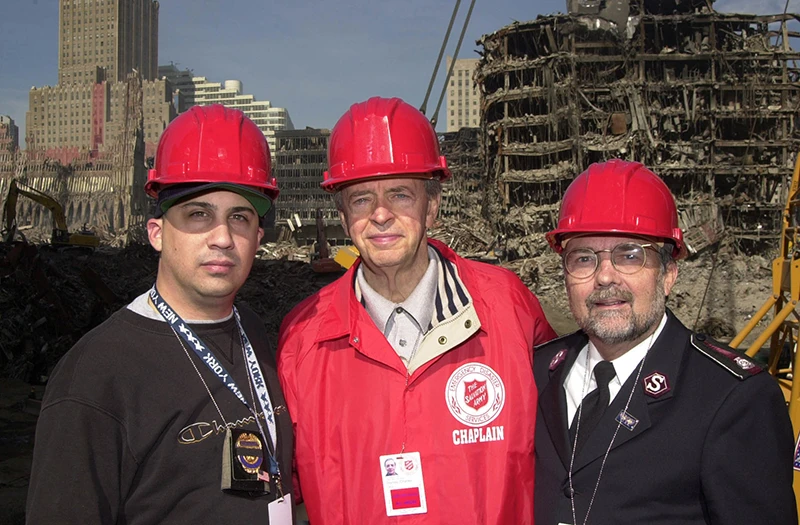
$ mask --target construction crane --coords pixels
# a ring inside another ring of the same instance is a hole
[[[9,188],[4,207],[4,214],[5,234],[3,240],[8,243],[13,240],[17,230],[16,215],[17,202],[20,195],[28,198],[42,205],[50,210],[53,216],[53,228],[51,242],[54,246],[73,246],[93,248],[99,246],[99,239],[92,231],[84,230],[77,233],[70,233],[67,228],[66,218],[61,204],[52,197],[43,192],[29,187],[22,189],[15,179],[11,179]]]
[[[769,356],[767,362],[767,371],[776,378],[786,398],[796,441],[800,430],[800,379],[794,381],[794,370],[800,371],[800,354],[797,347],[800,330],[800,315],[797,310],[800,299],[800,154],[798,154],[782,219],[780,253],[772,262],[772,294],[764,303],[743,329],[728,345],[736,349],[771,310],[774,318],[746,350],[746,354],[753,358],[769,340]],[[800,471],[795,467],[793,485],[800,514]]]

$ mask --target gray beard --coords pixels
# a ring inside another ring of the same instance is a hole
[[[607,345],[614,345],[626,342],[636,341],[656,327],[664,315],[666,298],[659,290],[663,290],[664,276],[663,272],[656,285],[656,293],[647,312],[639,314],[633,313],[632,316],[618,312],[613,312],[591,315],[591,303],[600,298],[619,297],[629,301],[633,299],[632,295],[626,292],[611,290],[590,294],[586,302],[589,313],[585,318],[578,321],[580,328],[588,335],[597,339]],[[627,320],[622,326],[612,321]]]

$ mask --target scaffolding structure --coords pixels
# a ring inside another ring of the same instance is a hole
[[[689,246],[695,251],[716,241],[724,227],[740,245],[756,249],[762,241],[772,246],[780,234],[782,210],[800,140],[800,70],[796,61],[800,56],[790,44],[800,36],[788,24],[799,19],[795,13],[765,16],[717,13],[703,0],[684,3],[609,0],[605,2],[570,2],[570,14],[542,17],[530,22],[511,24],[479,40],[484,50],[474,78],[481,88],[482,153],[487,187],[487,211],[500,234],[514,240],[513,252],[521,256],[536,255],[547,246],[540,237],[555,225],[560,199],[572,179],[592,163],[612,158],[640,161],[660,175],[676,196]]]

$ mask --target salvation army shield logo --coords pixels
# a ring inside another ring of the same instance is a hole
[[[468,382],[464,381],[464,401],[467,405],[477,411],[488,403],[487,386],[487,381],[472,380]]]
[[[463,365],[453,372],[447,382],[445,394],[448,408],[453,416],[459,421],[469,426],[476,427],[482,427],[494,420],[501,412],[505,402],[505,388],[501,378],[492,368],[482,363],[469,363]]]

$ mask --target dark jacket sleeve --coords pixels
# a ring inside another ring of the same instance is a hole
[[[95,524],[116,523],[125,491],[136,470],[136,463],[127,446],[124,425],[112,415],[80,399],[60,398],[43,407],[37,424],[33,462],[26,507],[27,524]]]
[[[713,420],[704,446],[701,472],[703,493],[705,497],[708,523],[715,525],[746,523],[750,525],[790,525],[799,523],[792,486],[793,431],[782,393],[771,377],[763,373],[737,384],[723,402]]]

